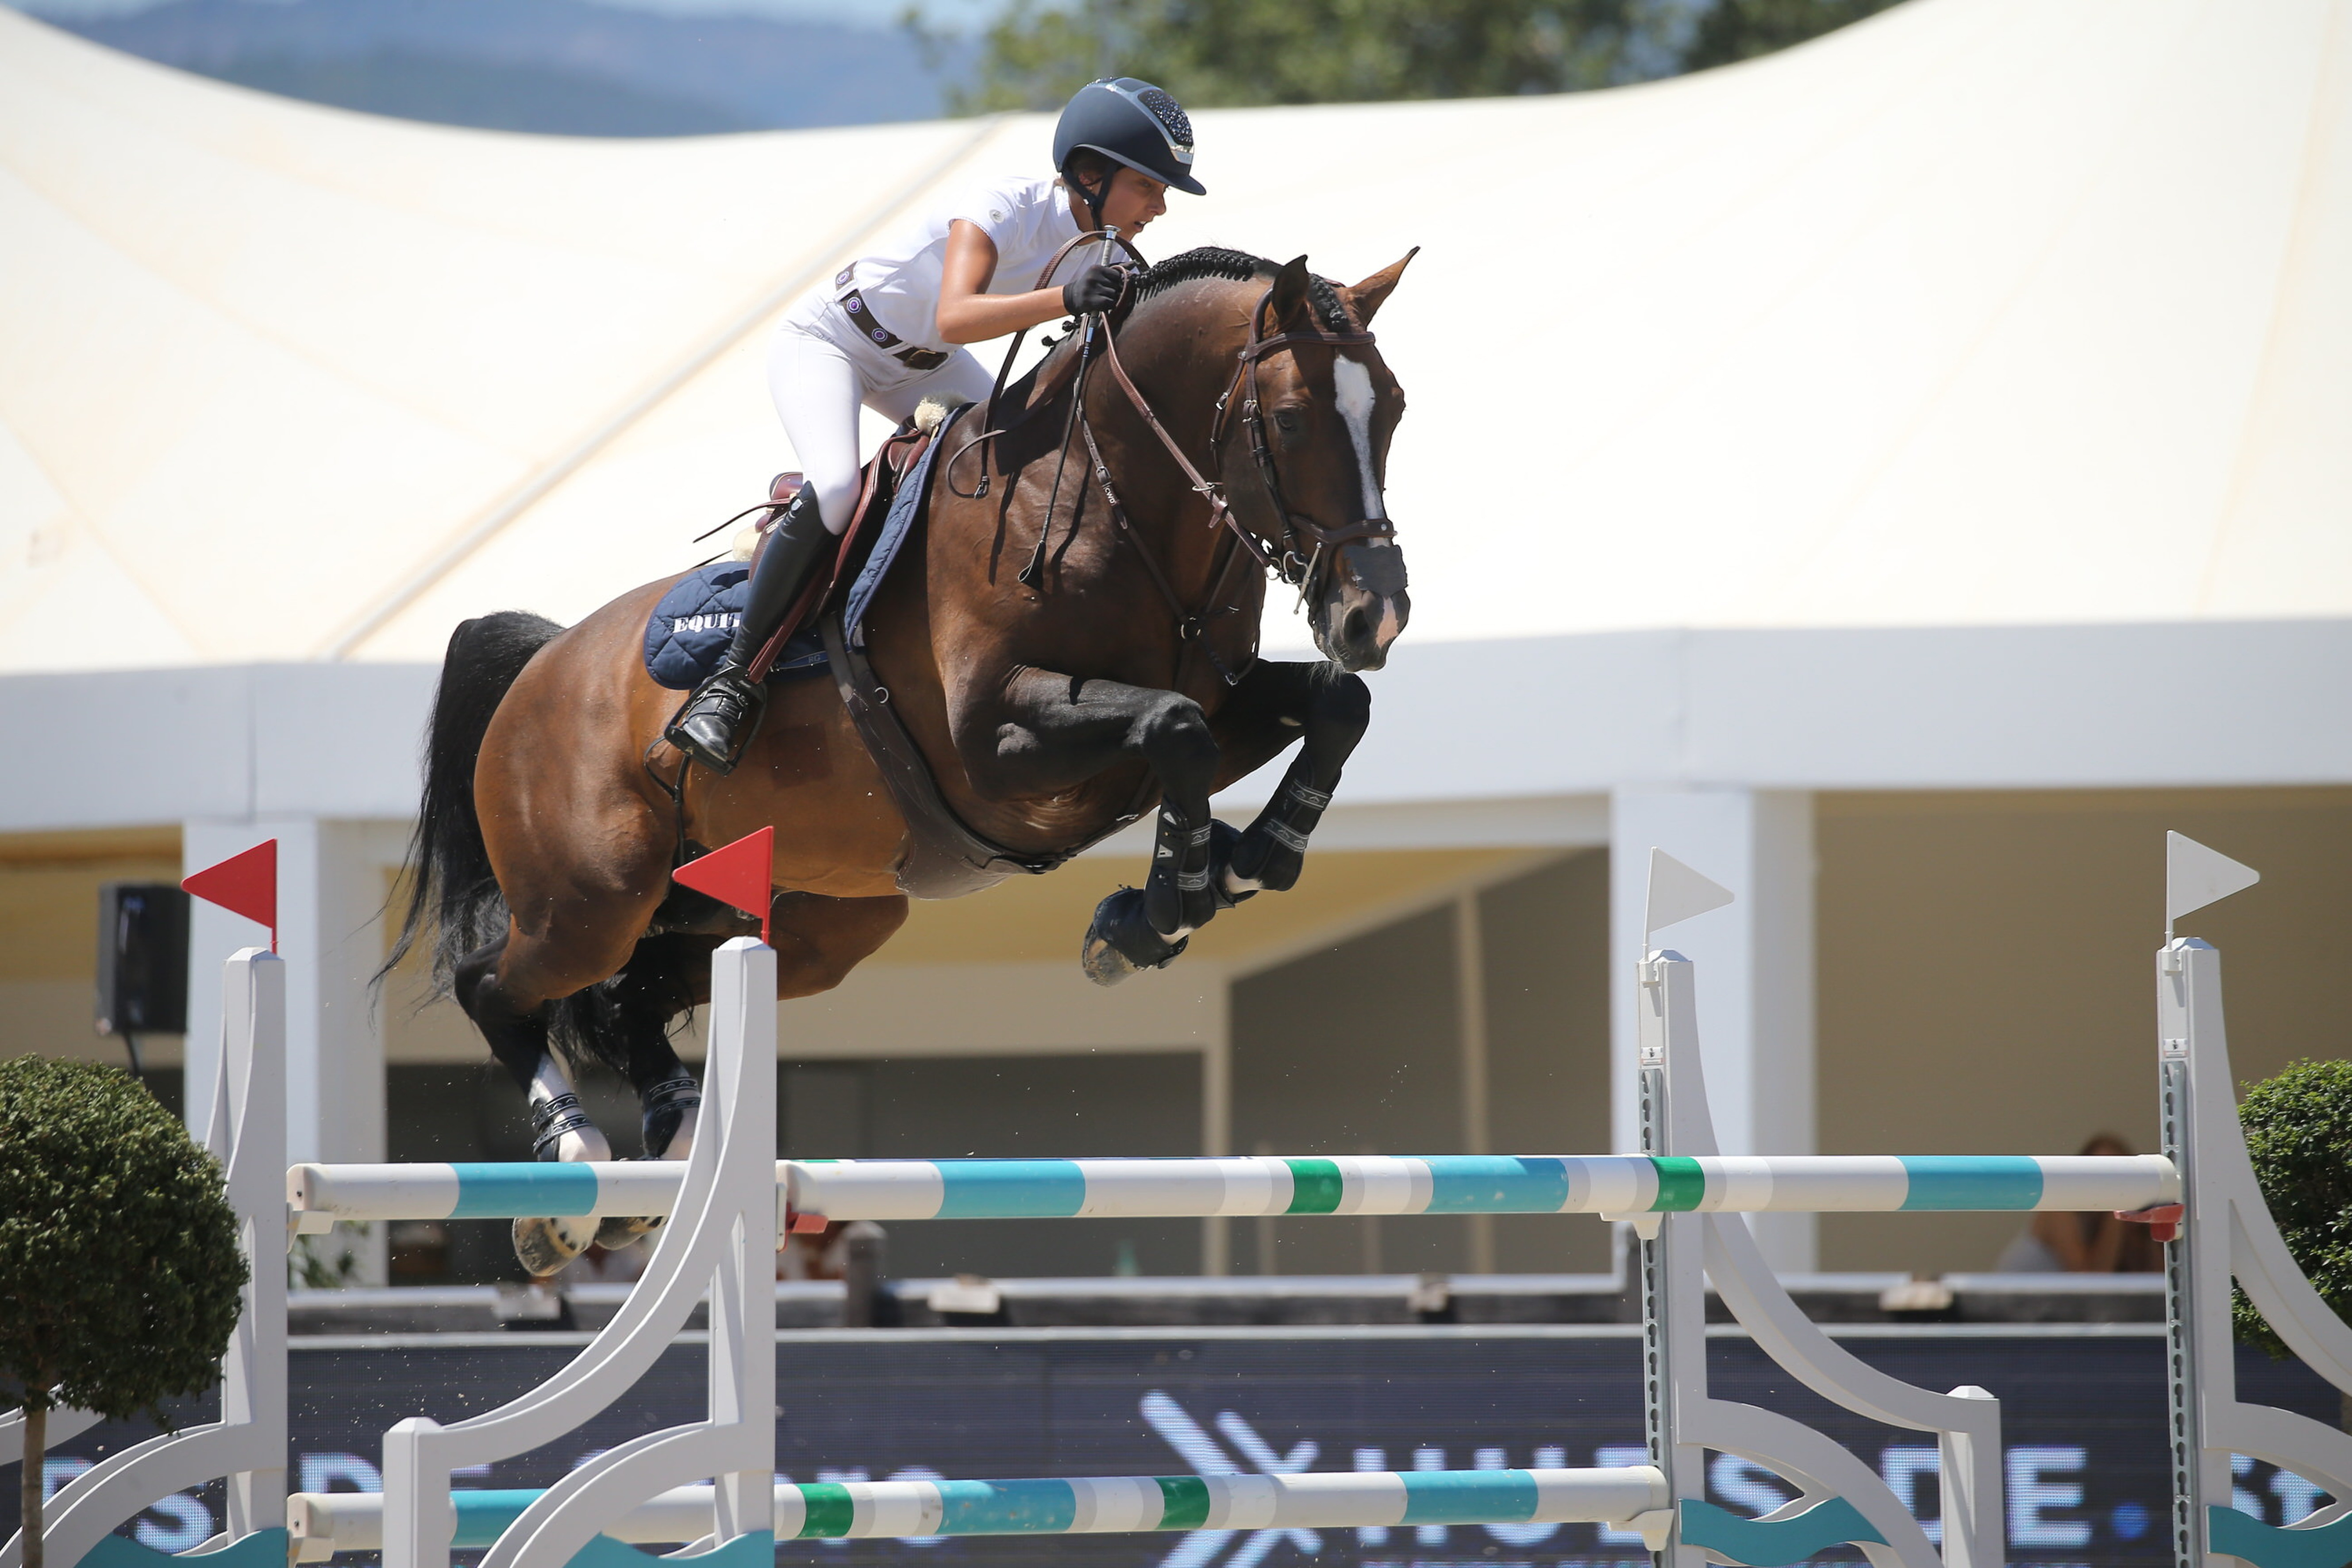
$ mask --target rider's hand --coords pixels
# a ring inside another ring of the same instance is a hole
[[[1125,274],[1118,267],[1108,265],[1090,266],[1076,279],[1063,287],[1063,298],[1066,309],[1073,315],[1108,310],[1117,305],[1125,289]]]

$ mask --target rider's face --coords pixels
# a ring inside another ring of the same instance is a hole
[[[1166,211],[1166,184],[1123,165],[1116,169],[1102,208],[1101,220],[1107,226],[1117,227],[1123,235],[1133,236]]]

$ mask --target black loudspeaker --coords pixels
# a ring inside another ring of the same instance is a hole
[[[186,1030],[190,897],[172,884],[117,882],[100,887],[96,1031],[128,1038],[138,1034],[184,1034]]]

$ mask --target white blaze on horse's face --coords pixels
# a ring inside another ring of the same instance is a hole
[[[1403,628],[1409,602],[1403,594],[1376,595],[1347,584],[1344,574],[1334,574],[1332,593],[1318,621],[1318,643],[1329,657],[1348,669],[1380,668],[1389,647]],[[1377,399],[1370,367],[1360,361],[1339,354],[1333,361],[1334,404],[1349,432],[1357,463],[1365,520],[1385,521],[1385,508],[1376,468],[1372,420]],[[1388,550],[1396,548],[1388,538],[1372,538],[1347,547],[1351,550]]]
[[[1361,362],[1340,355],[1334,360],[1335,403],[1346,424],[1358,462],[1366,519],[1384,518],[1382,500],[1374,468],[1370,422],[1376,400],[1370,371]]]

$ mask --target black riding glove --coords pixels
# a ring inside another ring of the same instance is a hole
[[[1115,265],[1090,266],[1076,279],[1063,287],[1063,295],[1066,310],[1073,315],[1108,310],[1116,306],[1124,293],[1126,283],[1125,273]]]

